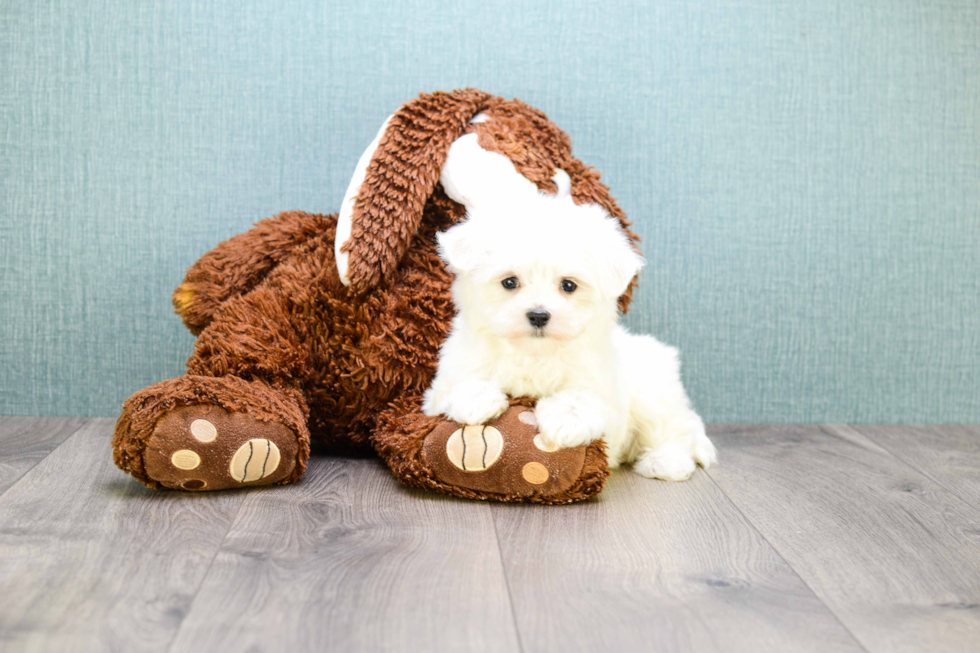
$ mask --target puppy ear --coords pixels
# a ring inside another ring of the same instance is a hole
[[[476,234],[476,225],[468,219],[445,231],[437,233],[437,241],[440,255],[453,272],[458,273],[470,272],[480,265],[485,258],[486,254],[485,248],[480,245],[480,240]]]
[[[601,257],[598,262],[600,292],[604,295],[611,298],[618,298],[626,292],[633,280],[645,264],[645,260],[632,243],[631,239],[625,234],[618,221],[614,218],[604,218],[605,246],[597,248],[597,252]]]

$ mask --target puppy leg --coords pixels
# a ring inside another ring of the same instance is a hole
[[[423,413],[430,416],[444,414],[450,419],[464,425],[478,425],[483,424],[499,416],[509,407],[508,397],[493,383],[481,380],[464,380],[454,384],[444,393],[438,393],[435,388],[429,390],[424,394]]]
[[[622,360],[626,366],[631,392],[631,428],[636,439],[634,471],[645,477],[674,481],[688,480],[698,464],[706,468],[718,461],[715,448],[706,435],[703,422],[690,406],[690,402],[681,382],[677,351],[650,337],[628,335],[621,348]]]
[[[634,471],[645,477],[673,481],[687,480],[694,473],[697,463],[706,468],[718,461],[715,447],[706,436],[701,419],[692,411],[688,411],[686,415],[663,422],[659,427],[638,429],[637,436],[639,452],[634,465]]]
[[[566,390],[538,400],[535,410],[535,415],[541,435],[547,441],[560,448],[571,448],[591,442],[602,437],[606,429],[606,405],[599,396],[592,392],[584,390]]]

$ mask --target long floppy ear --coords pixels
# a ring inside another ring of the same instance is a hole
[[[425,204],[435,188],[451,145],[466,129],[470,120],[490,104],[494,96],[475,89],[425,94],[404,105],[388,119],[375,141],[362,157],[343,203],[337,226],[336,259],[340,279],[357,295],[371,289],[396,268],[420,225]]]

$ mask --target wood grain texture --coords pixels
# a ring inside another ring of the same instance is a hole
[[[524,652],[545,651],[657,650],[662,651],[860,651],[857,642],[745,519],[702,471],[686,484],[652,481],[623,470],[613,475],[599,499],[587,504],[556,508],[552,507],[496,505],[492,507]]]
[[[921,472],[950,492],[975,507],[980,508],[980,425],[928,424],[924,425],[879,425],[831,426],[834,430],[851,429],[867,437],[907,464]]]
[[[0,649],[15,651],[163,651],[169,644],[245,496],[245,492],[203,495],[148,490],[119,472],[112,463],[109,444],[114,420],[98,419],[89,421],[0,497]]]
[[[0,420],[0,495],[28,471],[37,464],[68,437],[82,426],[85,420],[81,418],[71,417],[5,417]]]
[[[598,501],[565,507],[482,504],[406,490],[377,461],[314,457],[306,479],[296,485],[237,492],[194,494],[146,490],[112,466],[109,445],[113,420],[0,419],[0,469],[23,470],[0,496],[0,651],[307,651],[520,651],[639,650],[678,651],[966,651],[980,641],[980,509],[977,502],[977,427],[965,426],[716,425],[709,428],[721,452],[721,465],[680,484],[650,481],[626,472],[615,473]]]
[[[242,651],[251,650],[320,651],[517,651],[519,646],[488,505],[407,490],[397,483],[379,461],[314,457],[301,485],[265,489],[249,495],[182,627],[171,651]]]
[[[709,430],[722,451],[723,464],[708,473],[754,525],[869,651],[974,651],[980,635],[980,515],[942,487],[852,429],[803,425],[714,426]]]

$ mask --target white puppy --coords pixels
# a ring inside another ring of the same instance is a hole
[[[716,450],[705,434],[703,422],[692,409],[680,379],[677,351],[648,336],[632,335],[618,324],[617,300],[644,263],[614,219],[596,205],[578,205],[536,193],[513,206],[470,207],[467,220],[438,235],[441,254],[456,276],[452,291],[458,313],[442,349],[437,374],[422,404],[426,415],[444,414],[459,423],[477,425],[495,418],[508,408],[508,397],[527,396],[538,399],[535,414],[542,438],[557,447],[574,447],[604,437],[611,467],[630,462],[642,476],[678,481],[689,478],[698,464],[707,467],[716,461]]]

